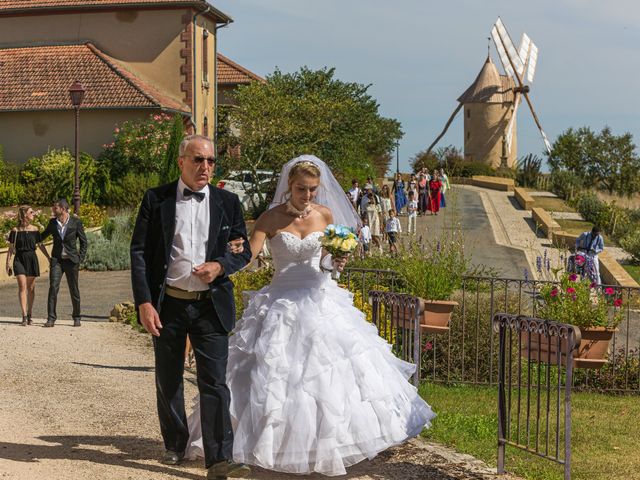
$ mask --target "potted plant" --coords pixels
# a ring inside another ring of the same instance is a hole
[[[426,244],[418,243],[412,243],[397,259],[397,269],[402,277],[406,292],[419,297],[423,300],[424,312],[420,320],[422,332],[437,333],[447,332],[449,328],[449,323],[453,310],[459,303],[449,300],[453,292],[461,286],[463,273],[467,270],[468,261],[465,257],[462,238],[459,232],[450,232]]]
[[[573,353],[573,362],[575,367],[584,368],[600,368],[607,362],[609,343],[623,318],[622,310],[623,302],[616,290],[611,287],[602,288],[587,279],[580,280],[576,274],[564,273],[557,283],[543,285],[540,292],[540,303],[536,317],[573,325],[579,328],[580,334],[578,350]],[[540,341],[539,335],[521,331],[523,356],[528,356],[530,347],[532,358],[536,358],[540,350],[542,359],[547,358],[547,353],[550,349],[553,357],[557,352],[556,342]],[[566,357],[567,347],[565,342],[561,347],[562,354]]]

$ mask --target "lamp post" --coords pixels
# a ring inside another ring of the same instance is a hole
[[[73,202],[74,214],[78,215],[80,208],[80,195],[79,172],[79,115],[80,109],[85,93],[85,89],[80,82],[75,81],[70,88],[69,92],[75,112],[75,170],[74,183]]]
[[[397,140],[396,143],[396,173],[399,173],[399,140]]]

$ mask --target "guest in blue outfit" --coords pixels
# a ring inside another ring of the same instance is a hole
[[[405,184],[400,173],[396,173],[396,177],[394,181],[392,189],[394,194],[395,206],[397,214],[401,214],[402,210],[407,203],[407,199],[405,191]]]

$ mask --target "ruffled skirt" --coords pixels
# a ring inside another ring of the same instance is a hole
[[[354,307],[351,293],[341,288],[326,275],[312,286],[296,286],[277,282],[257,292],[251,292],[251,299],[230,341],[227,380],[231,393],[231,413],[234,424],[234,460],[276,471],[300,474],[318,472],[327,475],[342,475],[346,468],[417,435],[429,425],[434,414],[407,379],[413,374],[416,366],[398,359],[391,351],[391,346],[379,336],[376,327],[366,321],[363,313]],[[189,420],[190,436],[187,456],[203,456],[198,396]]]

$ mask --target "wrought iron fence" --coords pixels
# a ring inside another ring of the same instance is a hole
[[[580,343],[580,330],[575,326],[523,316],[498,313],[493,318],[493,327],[498,336],[498,473],[504,473],[506,446],[511,446],[564,465],[564,479],[570,480],[571,458],[571,396],[574,367],[573,354]]]
[[[402,284],[401,276],[396,272],[392,270],[369,269],[357,268],[347,268],[342,273],[339,282],[346,285],[347,289],[354,291],[359,291],[363,298],[368,298],[368,292],[371,290],[381,290],[393,292],[397,290]]]
[[[420,318],[424,309],[424,303],[420,298],[406,294],[375,290],[369,291],[369,297],[372,308],[372,321],[378,329],[379,334],[391,344],[394,354],[403,360],[419,365],[420,357],[421,334],[420,329]],[[417,367],[413,377],[413,382],[416,387],[420,384],[421,369]]]
[[[535,317],[541,286],[554,282],[486,277],[464,277],[462,287],[453,297],[459,304],[454,310],[449,330],[445,333],[422,333],[421,338],[421,359],[422,378],[429,378],[432,382],[496,385],[499,371],[498,354],[498,333],[492,329],[492,318],[496,312]],[[618,297],[623,299],[624,319],[611,343],[609,361],[601,370],[577,369],[573,377],[573,387],[615,392],[640,393],[640,365],[639,361],[640,339],[640,289],[627,287],[611,286]]]

